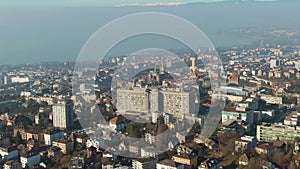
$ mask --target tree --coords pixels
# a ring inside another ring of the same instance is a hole
[[[196,121],[193,126],[192,129],[197,133],[201,131],[201,127],[199,123],[199,122]]]
[[[129,124],[127,128],[126,127],[126,132],[127,132],[129,137],[138,138],[142,137],[141,136],[141,134],[138,127],[136,127],[132,124]]]
[[[15,141],[16,145],[18,145],[22,143],[22,139],[21,135],[19,131],[17,131]]]
[[[249,166],[249,169],[257,169],[262,167],[260,165],[261,161],[260,163],[261,160],[255,157],[251,157],[253,158],[250,158],[248,166]]]

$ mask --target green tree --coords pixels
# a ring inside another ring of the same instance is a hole
[[[127,128],[126,127],[126,132],[127,132],[129,137],[140,138],[141,136],[141,134],[138,127],[136,127],[132,124],[129,124]]]

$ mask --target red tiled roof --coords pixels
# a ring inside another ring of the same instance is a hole
[[[114,124],[118,124],[123,123],[128,121],[128,119],[127,119],[121,115],[118,115],[118,116],[111,119],[110,122],[110,123]]]

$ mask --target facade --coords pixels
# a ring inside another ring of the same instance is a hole
[[[56,105],[55,103],[52,107],[53,113],[53,126],[58,128],[65,129],[70,129],[73,127],[74,123],[74,116],[73,105],[72,101],[68,101],[60,100]]]
[[[57,140],[65,138],[64,137],[64,132],[60,130],[54,130],[44,133],[44,140],[46,145],[52,145],[52,142]]]
[[[258,99],[254,98],[248,98],[238,103],[238,107],[246,109],[257,110],[258,106]]]
[[[219,160],[215,159],[208,159],[204,161],[198,166],[198,169],[218,169],[220,168],[220,164]]]
[[[248,147],[255,147],[257,144],[257,139],[255,137],[251,136],[244,136],[239,139],[235,141],[235,151],[237,152],[241,152],[245,151]]]
[[[62,139],[60,140],[53,141],[52,145],[60,148],[61,150],[64,154],[68,154],[72,152],[74,149],[74,143],[71,141]]]
[[[147,133],[149,132],[145,133],[145,142],[146,142],[150,144],[155,144],[156,136],[152,133]]]
[[[249,123],[247,124],[252,124],[253,122],[253,111],[251,110],[245,110],[245,111],[233,109],[227,109],[223,111],[222,112],[222,123],[226,122],[227,121],[233,119],[231,120],[242,121]]]
[[[284,141],[293,142],[296,136],[297,138],[300,134],[300,127],[298,126],[293,127],[281,124],[261,124],[263,125],[258,125],[257,128],[256,136],[259,141],[270,141],[268,142],[276,141],[278,138],[280,141]]]
[[[20,158],[20,160],[22,164],[22,168],[25,168],[26,166],[30,167],[32,166],[39,165],[39,164],[41,161],[41,156],[38,154],[32,154],[34,153],[30,154],[22,155]]]
[[[160,149],[156,147],[152,146],[148,146],[146,147],[142,147],[140,151],[141,151],[141,157],[143,158],[147,158],[151,157],[155,158],[156,157],[160,154],[164,152]]]
[[[249,157],[245,154],[242,154],[244,155],[240,156],[239,161],[239,165],[244,166],[248,166],[249,161]]]
[[[156,168],[156,166],[157,160],[154,158],[147,158],[143,159],[134,159],[132,162],[132,168],[135,169],[152,169]]]
[[[2,158],[2,160],[9,160],[16,159],[19,155],[19,149],[18,151],[17,147],[13,146],[9,147],[1,146],[0,149],[0,154]]]
[[[118,131],[123,130],[129,125],[129,120],[124,117],[125,116],[119,115],[113,118],[109,121],[109,126],[113,129]]]
[[[118,89],[117,92],[117,107],[119,111],[131,111],[144,112],[148,112],[148,95],[145,91],[144,89],[140,90],[126,90]],[[150,96],[150,101],[151,111],[155,112],[156,111],[161,111],[163,106],[162,103],[162,93],[157,90],[152,90]]]
[[[27,141],[31,139],[40,141],[41,139],[42,141],[42,136],[44,136],[37,131],[33,130],[30,131],[26,132],[26,139]]]
[[[285,118],[284,123],[286,125],[292,126],[296,126],[300,124],[300,113],[296,112],[293,112],[291,113]]]
[[[195,168],[198,164],[198,159],[196,155],[182,154],[179,155],[178,153],[177,155],[173,156],[172,159],[175,162],[189,167],[186,168]]]
[[[163,99],[164,103],[163,110],[165,112],[173,115],[174,117],[182,119],[182,117],[183,119],[185,114],[191,114],[195,113],[195,95],[194,93],[180,92],[176,92],[164,91],[163,94]]]
[[[195,113],[195,93],[180,92],[166,91],[160,91],[153,88],[150,95],[150,106],[151,112],[165,112],[170,114],[177,118],[183,118],[184,114]],[[129,111],[144,112],[148,112],[148,94],[143,90],[123,90],[119,89],[117,92],[117,107],[119,111]]]
[[[160,162],[156,164],[156,169],[184,169],[184,165],[176,164],[174,161],[166,159],[167,160],[160,161]]]
[[[262,100],[264,100],[267,102],[265,103],[272,104],[280,104],[278,105],[283,104],[283,98],[281,97],[271,96],[273,95],[268,95],[262,94],[264,95],[260,95]]]

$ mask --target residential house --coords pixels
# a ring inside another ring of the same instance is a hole
[[[136,159],[132,160],[132,168],[135,169],[152,169],[156,168],[157,159],[153,158],[144,158],[142,159]]]
[[[32,166],[39,165],[41,161],[41,158],[40,154],[36,153],[25,153],[27,154],[22,154],[20,158],[21,164],[22,162],[22,167],[25,168],[26,166],[30,167]]]
[[[202,162],[201,163],[198,167],[198,169],[220,169],[220,161],[214,158],[212,159],[207,159]]]
[[[64,154],[68,154],[72,152],[74,149],[74,142],[64,139],[59,140],[53,141],[53,146],[59,147]]]
[[[156,169],[184,169],[184,165],[180,164],[176,164],[174,161],[167,159],[166,160],[160,161],[160,162],[156,164]]]

